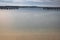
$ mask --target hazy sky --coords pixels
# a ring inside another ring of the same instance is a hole
[[[17,6],[15,5],[22,6],[22,5],[25,6],[26,5],[30,6],[34,5],[32,6],[51,6],[55,7],[53,6],[57,7],[56,6],[60,7],[60,0],[0,0],[0,6],[12,5],[15,6],[13,5]]]

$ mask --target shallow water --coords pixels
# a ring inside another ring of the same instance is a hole
[[[15,10],[13,9],[12,10],[10,9],[10,10],[0,9],[0,34],[5,35],[8,34],[8,35],[13,35],[13,34],[17,35],[17,34],[22,35],[22,34],[28,34],[31,35],[33,33],[33,35],[36,35],[37,34],[37,35],[41,35],[40,33],[42,33],[45,34],[45,36],[47,36],[45,33],[48,33],[50,35],[50,33],[55,33],[55,34],[58,33],[60,35],[59,33],[60,33],[60,18],[59,17],[60,17],[60,10],[43,10],[43,9],[39,9],[39,8],[20,8],[20,9],[15,9]],[[37,38],[37,40],[39,40],[39,37],[36,37]],[[35,36],[34,39],[31,40],[35,40]],[[13,34],[11,34],[12,32]],[[44,38],[44,36],[42,38]],[[23,38],[22,40],[24,40]],[[29,36],[29,37],[31,37]],[[19,33],[20,33],[20,34]],[[53,35],[53,34],[52,34]],[[25,35],[26,36],[26,35]],[[58,36],[58,35],[57,35]],[[54,36],[53,36],[54,37]],[[7,37],[6,38],[7,38]],[[19,38],[19,37],[18,38]],[[47,39],[47,38],[46,38]],[[13,39],[14,40],[14,39]],[[16,39],[15,39],[16,40]],[[18,39],[17,40],[18,40]],[[28,40],[28,39],[27,39]],[[43,40],[43,39],[42,40]]]
[[[59,26],[60,21],[59,16],[60,18],[60,11],[58,10],[59,11],[55,10],[43,10],[36,8],[31,8],[33,9],[29,8],[19,8],[21,9],[16,10],[18,9],[12,10],[0,10],[0,24],[3,24],[1,25],[0,26],[3,26],[3,29],[5,25],[6,26],[9,28],[10,25],[10,28],[16,31],[20,31],[20,30],[25,31],[29,30],[27,31],[38,31],[39,33],[40,29],[42,32],[43,30],[46,31],[44,30],[49,31],[46,29],[50,29],[48,30],[53,29],[51,30],[52,32],[55,28],[55,32],[56,30],[60,31],[58,29],[60,28],[60,24]]]

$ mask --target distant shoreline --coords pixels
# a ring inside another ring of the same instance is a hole
[[[60,7],[44,7],[32,6],[0,6],[0,9],[14,9],[25,8],[37,8],[48,9],[60,9]]]

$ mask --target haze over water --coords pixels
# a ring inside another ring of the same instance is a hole
[[[60,33],[59,35],[60,31],[60,17],[59,19],[60,15],[60,10],[45,10],[38,8],[21,8],[19,9],[14,9],[16,10],[12,9],[8,10],[4,9],[0,9],[0,39],[3,40],[49,40],[47,39],[52,40],[59,40],[60,38]]]

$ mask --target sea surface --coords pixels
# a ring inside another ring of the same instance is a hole
[[[18,9],[0,9],[0,40],[49,40],[47,39],[52,40],[60,40],[60,10],[54,10],[50,9],[52,10],[38,8],[22,8]]]

